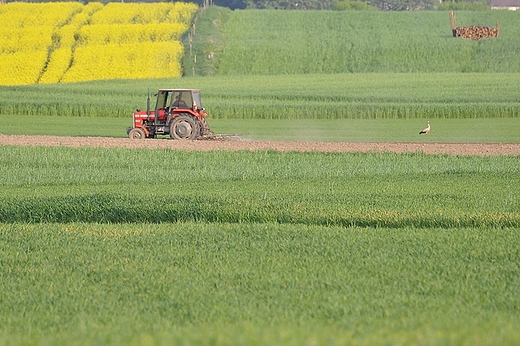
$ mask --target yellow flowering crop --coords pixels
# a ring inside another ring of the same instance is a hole
[[[83,5],[77,2],[64,3],[8,3],[0,6],[0,85],[19,85],[41,83],[71,82],[106,79],[179,77],[181,73],[181,59],[185,49],[178,39],[186,32],[197,9],[197,5],[190,3],[161,3],[145,4],[109,3],[105,5],[93,2]]]
[[[61,27],[56,30],[53,35],[53,39],[54,49],[49,57],[47,64],[40,78],[37,82],[39,83],[46,84],[56,83],[60,82],[72,63],[73,54],[73,50],[77,43],[76,40],[76,34],[79,29],[88,22],[91,15],[104,7],[101,3],[91,2],[82,8],[82,11],[76,14],[68,24]]]
[[[2,5],[0,11],[0,22],[3,28],[23,28],[31,26],[59,26],[65,24],[75,12],[79,12],[84,5],[78,2],[39,3],[31,3],[15,2]]]
[[[181,77],[181,69],[180,62],[183,52],[183,48],[180,42],[175,41],[173,42],[118,44],[113,44],[78,47],[74,53],[74,63],[62,79],[63,82],[70,82],[94,80],[115,79],[127,79],[175,77]]]
[[[176,22],[188,25],[197,9],[197,5],[190,3],[151,3],[147,4],[131,3],[116,3],[112,2],[107,4],[103,9],[92,15],[91,24],[139,24],[160,23],[167,22],[171,23]]]
[[[82,11],[74,16],[70,22],[69,24],[75,26],[79,27],[85,25],[90,19],[93,14],[94,13],[102,9],[103,8],[103,4],[96,2],[91,2],[84,6]]]
[[[175,23],[173,22],[183,23],[189,26],[198,8],[195,4],[191,3],[185,4],[187,3],[176,2],[172,6],[166,17],[165,22]]]
[[[0,85],[20,85],[33,84],[38,78],[45,63],[47,56],[47,52],[42,50],[43,51],[22,52],[18,52],[11,54],[0,54],[0,68],[2,72],[0,74]]]
[[[83,26],[77,33],[77,40],[80,45],[94,45],[114,43],[124,44],[125,43],[148,42],[179,40],[183,33],[187,31],[187,26],[180,23],[156,23],[154,24],[127,24],[113,25],[107,24]]]
[[[60,48],[53,51],[51,60],[49,59],[47,67],[44,72],[41,76],[38,82],[43,84],[47,84],[56,83],[60,82],[66,72],[69,68],[72,57],[72,52],[69,46],[66,48]]]
[[[52,42],[52,35],[54,27],[52,26],[32,26],[24,28],[11,28],[2,26],[0,29],[0,38],[1,42],[0,47],[0,54],[8,54],[23,51],[33,51],[46,50]]]

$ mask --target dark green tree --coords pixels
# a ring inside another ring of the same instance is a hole
[[[227,7],[234,10],[235,9],[242,9],[246,8],[246,4],[245,3],[243,0],[213,0],[213,4],[219,6],[223,7]]]
[[[344,0],[335,4],[334,9],[334,10],[343,11],[362,10],[366,11],[367,10],[377,10],[377,8],[368,4],[365,2],[358,0]]]
[[[435,8],[438,3],[438,0],[368,0],[367,2],[371,5],[376,7],[381,10],[402,11],[425,10],[430,10]]]
[[[243,0],[247,8],[252,9],[290,9],[313,10],[332,10],[337,0]]]

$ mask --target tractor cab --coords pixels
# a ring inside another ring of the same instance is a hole
[[[200,94],[200,90],[191,90],[169,89],[160,89],[157,95],[157,99],[156,110],[163,109],[183,108],[186,109],[195,109],[202,108],[201,103]]]
[[[136,110],[133,115],[133,127],[127,128],[127,133],[131,139],[155,138],[158,135],[169,135],[173,139],[197,139],[208,136],[213,134],[209,127],[206,119],[208,115],[202,107],[200,93],[199,89],[159,89],[154,96],[156,97],[155,108],[151,111],[150,98],[150,93],[148,93],[147,107],[147,111]]]

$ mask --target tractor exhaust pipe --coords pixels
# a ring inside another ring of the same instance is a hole
[[[158,119],[158,115],[159,117],[157,110],[156,111],[154,114],[154,133],[153,137],[155,138],[156,137],[155,132],[157,129]],[[150,90],[148,87],[147,104],[147,115],[149,119],[150,113]]]
[[[147,104],[147,114],[149,117],[150,113],[150,89],[148,88]]]

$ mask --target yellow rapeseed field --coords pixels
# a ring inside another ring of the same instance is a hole
[[[73,82],[109,79],[126,79],[180,77],[182,72],[180,63],[184,50],[179,38],[187,31],[198,6],[191,3],[156,3],[144,4],[110,3],[106,4],[91,2],[86,5],[76,2],[61,2],[59,3],[9,3],[0,5],[0,85],[20,85],[45,83]]]

